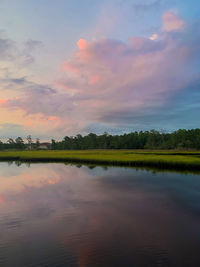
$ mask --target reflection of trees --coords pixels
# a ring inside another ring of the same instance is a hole
[[[92,170],[93,169],[97,167],[94,165],[89,165],[88,168]]]
[[[30,168],[31,164],[28,162],[25,163],[26,167]]]
[[[18,167],[19,167],[23,164],[25,164],[26,167],[30,168],[31,167],[31,163],[27,162],[18,161],[14,161],[15,165]],[[13,161],[9,161],[8,163],[9,167],[12,163],[13,165]]]
[[[80,164],[76,164],[77,169],[78,168],[81,168],[83,166]]]
[[[15,161],[15,165],[19,167],[20,166],[22,165],[22,162],[20,161]]]

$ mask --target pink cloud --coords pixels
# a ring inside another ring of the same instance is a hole
[[[177,31],[182,30],[185,26],[185,22],[176,14],[172,12],[168,12],[170,11],[166,12],[165,12],[162,17],[163,25],[163,29],[168,32],[173,31]]]
[[[79,72],[79,69],[74,66],[71,64],[69,63],[71,62],[64,62],[61,67],[62,70],[65,71],[69,71],[76,74]]]
[[[132,36],[131,35],[130,41],[130,45],[134,47],[134,49],[138,49],[142,48],[142,47],[145,43],[146,39],[144,38],[140,38]]]
[[[156,33],[152,35],[148,38],[151,40],[156,40],[158,37],[158,33],[157,35]]]
[[[97,84],[101,81],[101,77],[98,75],[92,75],[90,78],[90,84],[93,85]]]
[[[104,39],[97,41],[88,43],[87,47],[83,50],[79,50],[75,56],[69,61],[76,66],[78,75],[75,82],[78,93],[73,96],[76,106],[81,114],[85,114],[88,119],[95,119],[103,117],[110,113],[117,112],[130,111],[134,112],[142,108],[147,108],[153,105],[157,106],[162,105],[166,102],[166,99],[162,98],[161,93],[174,91],[179,89],[181,79],[174,83],[175,78],[182,75],[181,69],[177,68],[177,64],[181,65],[184,60],[184,56],[181,47],[177,47],[175,42],[172,46],[167,36],[163,36],[161,42],[155,43],[151,39],[143,38],[138,38],[132,37],[130,45],[117,41]],[[87,52],[87,60],[83,64],[82,60]],[[174,65],[174,57],[176,57],[177,61]]]
[[[83,39],[80,39],[77,43],[78,46],[81,50],[86,49],[87,45],[87,41]]]
[[[189,74],[185,72],[185,67],[188,63],[188,56],[192,51],[194,44],[186,45],[188,33],[184,32],[178,35],[172,35],[176,31],[183,29],[186,23],[176,15],[170,12],[166,12],[163,16],[163,27],[166,32],[160,31],[153,34],[150,38],[138,37],[131,37],[129,45],[117,40],[102,39],[87,43],[83,50],[81,49],[70,59],[70,63],[78,69],[76,78],[73,86],[77,90],[72,99],[76,104],[75,106],[80,114],[84,114],[89,121],[96,121],[106,122],[107,118],[114,114],[132,114],[154,108],[160,108],[167,104],[171,96],[183,88],[187,81],[193,78]],[[68,78],[66,77],[66,85],[68,85]]]

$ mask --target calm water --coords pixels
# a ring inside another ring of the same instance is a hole
[[[107,168],[97,167],[92,169],[85,166],[73,166],[61,164],[32,164],[31,166],[0,163],[0,266],[26,266],[56,266],[101,267],[136,266],[200,266],[200,175],[169,173],[153,173],[149,171],[120,168]]]

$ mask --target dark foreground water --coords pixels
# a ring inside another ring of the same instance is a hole
[[[119,168],[110,168],[106,169],[101,167],[92,168],[59,164],[34,164],[30,166],[24,165],[18,166],[14,164],[0,163],[0,266],[24,267],[47,266],[111,267],[126,266],[200,266],[200,175],[169,173],[154,173],[142,170]]]

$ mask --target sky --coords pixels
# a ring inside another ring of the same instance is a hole
[[[199,0],[83,0],[0,0],[0,139],[21,137],[25,137],[30,134],[34,138],[45,140],[50,138],[61,139],[66,135],[87,134],[91,132],[98,134],[106,132],[113,134],[120,134],[136,131],[153,129],[170,132],[182,128],[188,129],[199,128],[200,98],[200,6]]]

